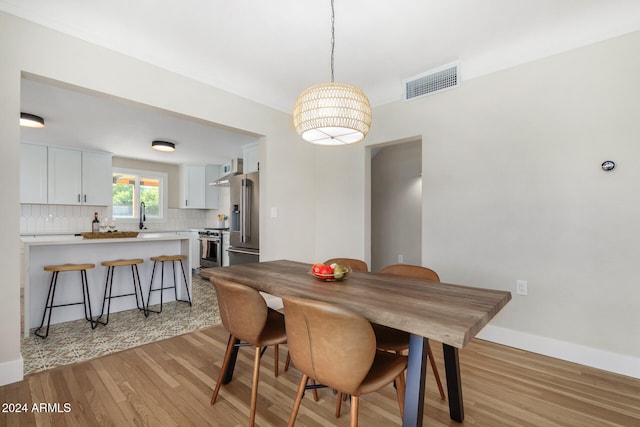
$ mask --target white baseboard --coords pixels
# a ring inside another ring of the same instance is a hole
[[[640,379],[640,358],[619,354],[577,344],[562,341],[550,338],[520,332],[498,326],[488,325],[477,335],[477,338],[564,360],[631,377]]]
[[[8,362],[0,363],[0,386],[4,385],[9,384],[23,380],[23,373],[24,365],[22,355],[19,358]]]

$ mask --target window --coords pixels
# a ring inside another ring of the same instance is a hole
[[[147,221],[166,221],[167,203],[166,191],[167,187],[167,174],[160,172],[129,170],[113,168],[112,216],[117,219],[126,221],[131,220],[139,221],[140,215],[141,202],[145,204],[145,215]]]

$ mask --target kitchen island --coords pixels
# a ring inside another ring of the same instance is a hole
[[[96,267],[87,271],[92,313],[94,318],[100,314],[104,293],[107,268],[100,265],[102,261],[135,258],[142,258],[145,262],[138,266],[145,303],[148,295],[153,264],[148,258],[155,256],[180,254],[188,257],[184,264],[187,275],[187,286],[191,296],[191,274],[189,261],[191,257],[190,237],[186,235],[167,233],[142,233],[136,238],[118,238],[88,239],[72,236],[23,237],[24,253],[24,337],[28,336],[31,328],[37,328],[41,321],[52,275],[43,270],[43,266],[70,263],[93,263]],[[67,272],[59,276],[55,297],[55,305],[82,301],[82,293],[79,272]],[[84,309],[81,304],[54,308],[51,318],[51,324],[59,323],[84,318]],[[113,295],[133,292],[131,268],[116,268],[113,284]],[[136,308],[135,296],[116,298],[111,301],[111,313]],[[176,264],[176,274],[178,299],[186,299],[180,266]],[[173,284],[173,272],[168,264],[164,270],[165,286]],[[173,290],[164,290],[163,302],[175,301],[175,296]],[[158,265],[154,281],[154,289],[160,287],[161,266]],[[160,304],[160,292],[152,292],[150,305]]]

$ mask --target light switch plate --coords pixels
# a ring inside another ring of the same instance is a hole
[[[517,280],[516,289],[516,293],[519,295],[528,295],[528,282],[525,280]]]

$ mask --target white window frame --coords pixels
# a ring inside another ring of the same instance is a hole
[[[153,171],[113,167],[113,173],[135,175],[136,177],[136,182],[135,191],[139,192],[139,180],[140,176],[149,178],[158,179],[160,188],[159,191],[159,204],[160,216],[154,216],[146,215],[146,219],[145,223],[166,223],[168,219],[167,211],[168,213],[168,173],[164,172]],[[134,212],[134,218],[123,218],[119,217],[115,219],[120,223],[128,224],[139,223],[140,219],[138,210],[140,206],[133,206]],[[139,193],[133,196],[135,200],[139,200]],[[113,212],[112,210],[111,216],[113,216]]]

